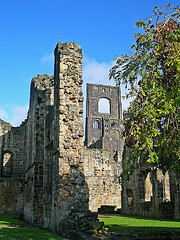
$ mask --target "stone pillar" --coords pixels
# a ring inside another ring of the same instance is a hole
[[[83,147],[83,114],[82,75],[82,51],[80,46],[73,43],[58,43],[55,50],[55,62],[54,85],[54,127],[55,125],[54,133],[53,152],[52,197],[52,206],[53,212],[52,212],[54,228],[60,231],[68,228],[67,223],[67,218],[72,212],[80,212],[87,211],[88,207],[88,190],[83,171],[83,163],[82,159]],[[75,220],[72,224],[76,224]]]
[[[60,168],[60,174],[66,173],[70,171],[70,166],[76,166],[78,165],[81,169],[82,164],[79,165],[79,161],[81,157],[80,153],[81,154],[83,146],[83,137],[84,133],[83,128],[83,105],[82,82],[82,51],[80,47],[74,43],[67,44],[67,43],[62,44],[58,42],[55,52],[55,107],[56,121],[58,121],[59,130],[60,132],[56,147],[59,147],[60,155],[61,160],[63,164],[63,168]],[[71,158],[69,157],[71,154]]]
[[[159,217],[159,207],[158,192],[158,185],[157,174],[157,170],[152,170],[152,175],[153,183],[152,181],[153,187],[153,199],[152,197],[153,203],[153,218],[154,216]]]
[[[174,194],[174,219],[180,219],[180,178],[176,175],[174,173],[174,175],[176,178],[176,185],[177,183],[176,188],[176,190]]]

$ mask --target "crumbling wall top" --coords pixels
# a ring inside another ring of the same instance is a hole
[[[59,52],[66,55],[67,54],[69,54],[71,52],[77,51],[78,53],[82,55],[82,50],[79,44],[78,46],[75,42],[65,43],[58,42],[56,48],[55,47],[55,52]]]
[[[1,119],[0,120],[0,136],[1,136],[7,132],[12,128],[12,125],[10,123],[6,122]]]
[[[33,78],[32,78],[31,82],[31,86],[33,83],[35,88],[36,87],[39,90],[44,90],[48,88],[52,88],[54,85],[54,76],[50,76],[46,74],[42,75],[38,74],[38,75]]]

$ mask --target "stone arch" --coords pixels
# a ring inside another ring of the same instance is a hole
[[[101,113],[106,113],[110,114],[111,112],[111,103],[110,99],[106,98],[100,98],[98,102],[98,112]]]

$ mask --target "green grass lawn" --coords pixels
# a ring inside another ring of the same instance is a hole
[[[134,217],[116,216],[112,216],[100,215],[99,218],[100,222],[104,222],[105,226],[106,227],[110,230],[108,231],[115,231],[119,232],[126,231],[179,231],[180,233],[180,221],[171,220],[155,219],[151,219],[139,217]]]
[[[13,214],[0,214],[0,225],[3,225],[3,227],[0,227],[0,239],[3,240],[65,240],[65,239],[60,237],[57,235],[47,231],[35,228],[31,228],[21,227],[18,225],[24,225],[24,223],[20,221],[20,220],[16,218],[17,216]],[[12,227],[8,226],[11,225],[12,225]]]
[[[158,231],[179,232],[178,236],[180,232],[180,221],[175,221],[155,219],[150,219],[139,217],[134,217],[114,216],[100,215],[99,218],[100,221],[105,223],[105,226],[108,227],[109,231],[116,232],[146,231],[154,231],[154,232]],[[23,222],[20,221],[16,215],[12,214],[0,214],[0,225],[3,225],[3,227],[0,227],[0,239],[3,240],[60,240],[65,240],[57,235],[47,231],[35,228],[31,228],[25,227]],[[23,227],[20,226],[24,225]]]

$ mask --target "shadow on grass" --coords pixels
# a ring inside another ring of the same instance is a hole
[[[53,234],[53,233],[38,229],[30,228],[0,228],[0,239],[3,240],[41,240],[65,240],[65,239],[58,236],[59,235]]]
[[[104,226],[108,227],[109,231],[116,232],[122,232],[126,231],[141,232],[139,231],[145,232],[143,231],[150,232],[178,232],[180,235],[180,228],[173,227],[167,228],[169,227],[143,227],[145,226],[140,227],[136,226],[137,227],[127,226],[120,226],[116,224],[108,225],[108,224]]]
[[[120,215],[120,217],[125,217],[133,219],[148,220],[163,221],[167,221],[176,222],[174,223],[180,222],[180,220],[170,219],[157,218],[153,217],[155,218],[148,217],[134,216],[124,215]]]
[[[24,224],[20,219],[20,214],[15,214],[5,213],[1,213],[0,216],[0,225],[8,224],[9,225],[16,225],[14,224],[18,225],[22,225]]]
[[[180,239],[180,231],[177,230],[177,228],[169,228],[151,227],[121,227],[118,225],[114,224],[112,225],[106,225],[109,229],[109,231],[114,232],[115,232],[116,236],[120,238],[117,239],[137,240],[175,240]]]

